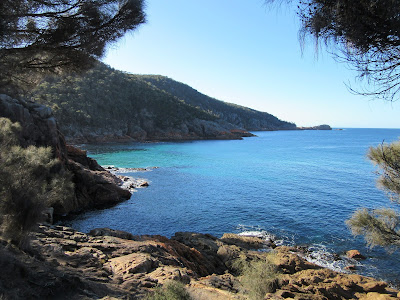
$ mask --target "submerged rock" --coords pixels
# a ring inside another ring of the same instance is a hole
[[[358,250],[350,250],[348,251],[347,252],[347,256],[348,258],[362,260],[367,258],[361,254]]]

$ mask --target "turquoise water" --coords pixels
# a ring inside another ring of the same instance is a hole
[[[307,245],[315,250],[313,258],[331,267],[341,269],[347,262],[330,261],[326,254],[334,252],[341,254],[350,249],[357,248],[369,258],[358,266],[360,273],[386,279],[396,284],[396,279],[399,275],[399,254],[389,255],[380,248],[368,249],[362,239],[353,237],[344,223],[356,209],[362,207],[374,208],[391,205],[385,194],[375,187],[376,169],[365,157],[369,146],[396,140],[400,137],[400,129],[346,129],[339,131],[296,131],[256,132],[257,137],[231,141],[206,141],[93,145],[81,145],[102,165],[113,165],[117,167],[160,167],[148,172],[137,172],[125,175],[149,179],[150,187],[136,191],[130,200],[110,209],[86,213],[71,221],[70,225],[85,232],[97,227],[109,227],[139,234],[158,234],[170,236],[179,231],[195,231],[220,236],[225,232],[256,231],[275,235],[282,243]]]

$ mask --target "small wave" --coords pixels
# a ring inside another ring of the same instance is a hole
[[[331,249],[326,246],[322,244],[314,244],[308,247],[304,254],[300,255],[303,258],[310,262],[315,264],[338,272],[349,273],[348,267],[352,266],[356,266],[358,268],[363,265],[358,261],[339,255]]]
[[[110,172],[114,174],[121,173],[119,174],[126,173],[142,172],[146,172],[156,169],[160,167],[155,167],[137,168],[124,168],[116,167],[113,165],[104,165],[106,166],[101,166],[105,169]]]
[[[273,241],[276,246],[282,246],[284,245],[289,246],[294,245],[290,241],[294,239],[291,239],[287,238],[279,236],[279,237],[271,232],[267,231],[260,227],[259,226],[243,225],[239,224],[237,228],[238,234],[238,235],[247,236],[252,236],[260,238],[269,241]]]
[[[313,244],[308,246],[302,247],[302,252],[299,256],[310,262],[322,267],[330,269],[334,271],[345,273],[349,273],[349,267],[354,266],[358,269],[364,267],[361,262],[342,255],[338,255],[335,251],[322,244]],[[237,230],[239,231],[238,235],[259,237],[265,240],[275,241],[274,242],[276,246],[296,246],[294,240],[294,236],[278,236],[257,226],[238,225]]]

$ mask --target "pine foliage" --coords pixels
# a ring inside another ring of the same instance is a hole
[[[301,23],[300,38],[303,44],[307,36],[313,37],[317,44],[321,41],[332,47],[338,60],[346,63],[358,72],[360,79],[365,79],[365,85],[363,89],[354,92],[361,94],[389,100],[398,100],[400,88],[400,7],[398,0],[360,0],[356,1],[342,0],[300,0],[296,1],[286,0],[284,2],[296,2]],[[278,2],[278,0],[266,0],[266,2]]]
[[[347,222],[354,235],[363,235],[369,246],[383,246],[393,250],[400,248],[400,216],[398,212],[392,209],[385,208],[370,210],[364,208],[355,212]],[[379,167],[379,171],[380,176],[377,181],[378,186],[387,192],[390,199],[396,203],[400,203],[400,141],[389,144],[382,144],[376,147],[371,147],[368,154],[368,158]]]
[[[386,208],[371,210],[365,209],[357,210],[347,222],[348,225],[354,235],[363,235],[368,245],[372,247],[375,246],[382,246],[393,250],[400,246],[400,215],[393,210]]]
[[[400,141],[389,144],[383,144],[377,147],[371,147],[368,154],[368,158],[375,164],[379,167],[380,171],[380,176],[378,180],[378,186],[387,192],[392,201],[400,202]]]
[[[144,0],[49,0],[45,1],[39,0],[1,0],[0,5],[0,67],[2,71],[0,75],[0,88],[9,87],[13,85],[20,87],[33,82],[49,71],[58,72],[65,69],[83,70],[91,67],[95,60],[103,56],[106,46],[111,42],[115,41],[127,32],[135,29],[146,20],[143,10]]]

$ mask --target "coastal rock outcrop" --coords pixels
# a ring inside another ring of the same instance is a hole
[[[332,130],[331,126],[326,124],[324,124],[322,125],[314,126],[310,127],[298,127],[299,130]]]
[[[353,250],[355,249],[347,251],[347,257],[354,259],[362,260],[367,258],[363,255],[357,250]]]
[[[34,103],[16,99],[4,94],[0,94],[0,117],[4,117],[9,119],[14,122],[19,122],[22,128],[19,138],[21,146],[26,147],[30,145],[39,146],[51,146],[54,152],[55,156],[64,162],[67,160],[66,155],[66,145],[63,136],[59,133],[56,121],[49,108],[45,106]]]
[[[66,144],[64,137],[60,132],[56,121],[51,111],[48,107],[31,102],[15,99],[2,93],[0,96],[0,117],[5,117],[14,122],[19,122],[22,128],[19,138],[20,143],[22,147],[26,147],[30,145],[47,147],[48,145],[52,148],[54,157],[58,158],[62,163],[63,167],[72,173],[72,179],[75,185],[75,194],[71,203],[62,204],[54,203],[54,215],[63,215],[73,211],[79,211],[87,209],[107,207],[115,204],[125,199],[129,199],[132,193],[120,187],[122,183],[120,179],[104,169],[94,160],[88,157],[85,151]]]
[[[255,240],[229,233],[229,243],[225,243],[226,238],[222,239],[206,234],[181,232],[170,239],[162,236],[136,236],[129,233],[104,228],[93,230],[89,235],[67,227],[42,225],[38,233],[32,234],[29,252],[23,252],[0,243],[0,267],[4,270],[0,274],[0,293],[7,299],[100,299],[106,297],[120,299],[142,299],[156,287],[162,285],[171,280],[182,282],[194,299],[248,299],[248,292],[242,283],[242,278],[232,261],[239,259],[244,261],[265,260],[269,255],[273,255],[270,263],[275,264],[281,275],[276,283],[275,292],[265,294],[265,299],[396,299],[399,291],[389,288],[386,283],[354,274],[344,274],[320,267],[306,261],[297,255],[299,249],[291,247],[264,248],[264,251],[254,251]]]

